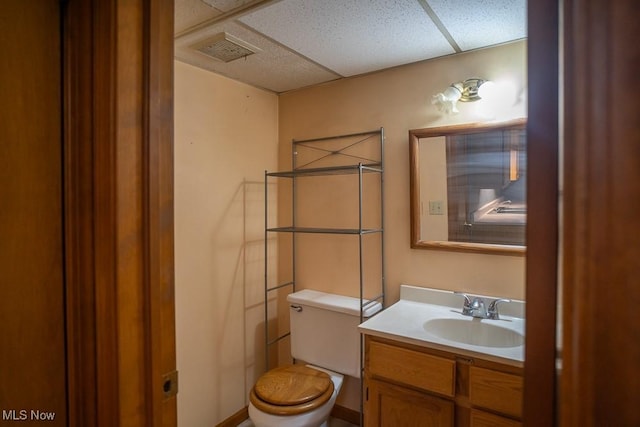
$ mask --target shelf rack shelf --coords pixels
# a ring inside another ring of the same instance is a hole
[[[269,294],[274,291],[289,287],[292,293],[296,291],[296,235],[301,234],[351,235],[358,236],[359,262],[353,267],[358,269],[359,277],[360,320],[363,321],[363,312],[371,304],[379,302],[384,306],[385,291],[384,276],[384,184],[384,128],[371,131],[311,139],[292,141],[292,169],[287,171],[265,172],[265,246],[264,250],[265,266],[264,277],[265,283],[264,294],[265,356],[266,369],[270,369],[269,347],[290,335],[288,331],[271,340],[269,334]],[[298,195],[297,180],[336,175],[358,175],[358,226],[341,228],[331,227],[303,227],[298,225],[297,211]],[[292,280],[272,286],[269,282],[267,237],[269,233],[288,233],[292,235]],[[287,226],[270,227],[268,223],[268,186],[269,178],[281,178],[292,179],[292,223]],[[364,235],[378,235],[380,240],[380,278],[379,289],[374,296],[365,297],[363,249],[365,245]],[[373,174],[379,176],[379,223],[372,227],[363,227],[363,176]],[[361,360],[364,351],[361,340]],[[361,395],[361,414],[363,401]]]
[[[358,174],[361,168],[363,173],[382,173],[382,163],[371,163],[369,164],[343,165],[343,166],[328,167],[310,168],[278,172],[267,172],[266,175],[270,177],[281,177],[288,178],[305,177],[331,175],[335,175]]]
[[[326,228],[304,227],[276,227],[274,228],[268,228],[267,231],[270,232],[303,233],[328,234],[356,234],[354,235],[363,234],[380,233],[383,231],[381,228],[377,229],[366,229],[350,228]]]

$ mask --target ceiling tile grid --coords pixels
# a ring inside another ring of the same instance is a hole
[[[463,51],[475,49],[526,38],[526,0],[428,0],[428,3],[454,39]]]
[[[453,53],[452,48],[416,0],[326,0],[320,1],[298,0],[283,0],[269,7],[258,10],[242,17],[240,21],[310,59],[343,76],[351,76]]]
[[[177,59],[249,84],[279,93],[329,81],[342,77],[349,77],[464,51],[476,49],[526,38],[526,0],[176,0],[175,55]],[[258,53],[226,63],[209,57],[195,50],[207,39],[222,32],[228,34],[261,49]]]
[[[281,46],[232,21],[225,21],[207,27],[206,31],[202,31],[182,37],[175,42],[175,57],[184,62],[262,88],[276,92],[283,92],[332,80],[341,77],[326,70]],[[226,32],[260,49],[259,53],[227,63],[213,59],[197,51],[194,47],[201,41],[222,32]]]
[[[204,3],[202,0],[175,0],[174,25],[174,34],[178,34],[204,21],[221,14],[221,12]]]

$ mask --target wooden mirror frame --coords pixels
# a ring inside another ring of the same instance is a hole
[[[478,123],[409,130],[410,172],[410,226],[411,248],[418,249],[431,249],[466,252],[518,256],[525,256],[527,246],[480,243],[456,242],[433,240],[422,240],[421,236],[420,213],[420,180],[419,143],[422,138],[470,133],[477,131],[499,130],[505,128],[526,127],[526,119],[518,119],[505,122],[487,123]]]

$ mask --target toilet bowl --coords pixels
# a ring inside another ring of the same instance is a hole
[[[361,339],[358,329],[361,317],[370,317],[382,308],[380,303],[369,303],[364,310],[361,299],[305,289],[288,295],[287,300],[290,304],[290,333],[291,355],[294,360],[305,361],[308,365],[298,364],[272,369],[260,377],[250,393],[249,416],[256,427],[316,427],[325,425],[343,383],[344,375],[356,378],[361,377]]]
[[[251,391],[249,407],[249,416],[256,427],[311,427],[326,426],[327,421],[343,382],[343,375],[325,369],[310,365],[291,365],[271,370],[261,377]]]

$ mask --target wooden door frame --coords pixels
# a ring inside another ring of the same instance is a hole
[[[640,248],[635,227],[640,209],[640,148],[637,123],[640,112],[640,82],[637,78],[639,54],[637,18],[640,8],[636,0],[562,0],[563,75],[558,74],[559,0],[529,2],[529,131],[531,151],[529,155],[531,191],[527,259],[527,343],[525,368],[524,425],[598,426],[603,425],[640,425],[640,413],[637,409],[637,394],[640,387],[640,344],[636,336],[640,323],[636,307],[640,294],[638,287]],[[558,140],[557,81],[563,81],[563,131],[562,164],[563,192],[558,194]],[[561,366],[556,366],[556,305],[561,309]],[[557,297],[558,253],[562,255],[561,298]],[[562,202],[562,235],[558,234],[558,205]]]
[[[65,229],[69,426],[176,425],[176,397],[164,397],[163,387],[168,386],[165,375],[175,371],[174,269],[173,256],[173,0],[101,1],[67,0],[63,5],[63,40]]]
[[[640,83],[637,77],[640,54],[637,19],[640,7],[636,0],[564,0],[565,87],[564,185],[562,307],[562,368],[560,382],[559,419],[562,426],[640,425],[640,412],[637,407],[640,384],[640,345],[637,334],[640,324],[637,306],[640,301],[639,276],[640,243],[636,226],[640,210],[640,133],[638,129]]]
[[[528,0],[528,110],[527,133],[527,202],[528,206],[526,240],[526,337],[523,406],[523,421],[526,426],[554,426],[556,416],[556,374],[555,370],[558,255],[559,151],[559,23],[559,0]]]

